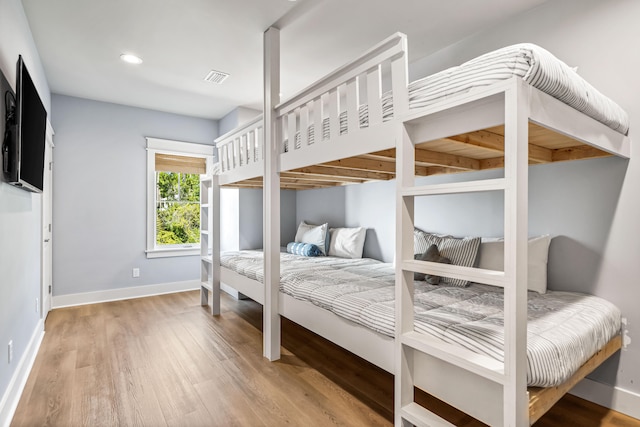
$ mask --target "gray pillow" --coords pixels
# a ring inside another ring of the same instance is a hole
[[[414,254],[420,254],[425,252],[433,244],[437,245],[440,254],[450,259],[451,264],[468,267],[474,267],[480,245],[481,239],[478,237],[468,237],[458,238],[446,235],[439,235],[426,232],[414,227]],[[449,285],[463,287],[467,286],[469,282],[466,280],[443,277],[441,282]]]
[[[420,254],[415,254],[413,259],[424,261],[442,263],[451,264],[451,260],[447,258],[440,255],[438,248],[435,244],[432,244],[424,253]],[[414,272],[414,279],[419,281],[424,280],[428,283],[434,285],[439,284],[440,280],[440,276],[431,275],[417,272]]]

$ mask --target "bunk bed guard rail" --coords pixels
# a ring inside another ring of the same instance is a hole
[[[351,142],[342,136],[356,137],[360,132],[381,124],[385,121],[404,116],[408,110],[407,37],[401,33],[395,33],[354,60],[321,79],[288,100],[276,106],[276,118],[277,140],[284,170],[305,166],[309,161],[306,148],[314,144],[341,141],[335,145],[337,150]],[[220,165],[221,180],[221,185],[263,175],[264,144],[263,119],[261,115],[217,139]]]

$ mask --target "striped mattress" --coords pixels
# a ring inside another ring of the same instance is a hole
[[[544,49],[534,44],[524,43],[502,48],[480,56],[461,65],[450,68],[410,83],[408,87],[409,105],[410,110],[424,108],[455,96],[467,93],[513,77],[518,77],[532,86],[546,93],[594,119],[623,134],[627,134],[629,126],[629,115],[619,106],[588,83],[573,69]],[[383,121],[389,121],[393,116],[393,101],[390,91],[382,95]],[[359,109],[359,127],[368,127],[368,107],[364,103]],[[339,115],[340,135],[347,133],[347,114],[345,110]],[[329,119],[325,118],[322,125],[322,139],[329,139]],[[315,141],[315,131],[312,124],[308,129],[309,144]],[[300,132],[296,133],[296,148],[300,147]],[[285,141],[284,152],[288,151],[288,141]]]
[[[598,297],[576,293],[549,291],[545,294],[528,292],[527,379],[529,385],[543,387],[557,386],[567,380],[577,369],[619,332],[621,314],[614,305]],[[281,252],[281,291],[297,299],[307,301],[384,335],[394,337],[394,270],[391,264],[369,259],[349,259],[330,257],[308,258]],[[502,362],[504,357],[503,298],[502,289],[475,283],[466,288],[427,284],[423,281],[415,281],[415,330],[493,358]],[[222,266],[254,280],[263,281],[263,256],[261,251],[224,252],[221,257]]]

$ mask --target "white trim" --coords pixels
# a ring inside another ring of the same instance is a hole
[[[11,379],[3,397],[0,401],[0,426],[5,427],[9,426],[17,408],[21,396],[34,363],[44,335],[44,320],[41,319],[38,323],[30,340],[26,350],[21,359],[14,374]]]
[[[178,154],[199,154],[203,156],[214,156],[214,146],[212,145],[202,144],[187,142],[146,137],[147,143],[147,149],[168,152],[172,152]]]
[[[123,300],[144,297],[195,290],[200,289],[200,280],[189,280],[191,281],[173,282],[135,287],[119,288],[100,291],[54,296],[52,302],[53,308],[60,308],[105,302]]]
[[[200,255],[200,251],[198,247],[190,248],[177,248],[173,247],[165,249],[158,248],[145,251],[147,259],[168,257],[191,256],[195,256]]]
[[[637,419],[640,419],[640,394],[614,386],[609,385],[585,378],[574,387],[569,393],[581,398],[611,409]]]

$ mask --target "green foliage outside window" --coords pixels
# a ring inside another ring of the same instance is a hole
[[[200,242],[200,175],[168,172],[156,172],[157,189],[156,224],[156,241],[158,245],[192,244]]]

